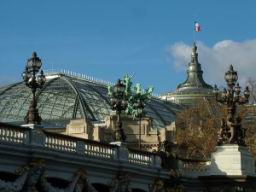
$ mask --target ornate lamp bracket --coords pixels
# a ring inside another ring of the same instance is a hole
[[[36,90],[42,88],[43,85],[45,84],[46,80],[43,70],[40,71],[42,64],[41,59],[38,57],[37,56],[36,52],[33,52],[32,57],[29,59],[28,60],[24,71],[22,75],[24,81],[26,85],[26,86],[30,88],[32,92],[32,100],[30,104],[29,109],[25,118],[25,122],[30,124],[39,125],[41,124],[41,120],[42,120],[38,112],[37,106],[36,95]]]
[[[234,70],[232,65],[230,65],[229,69],[225,74],[225,78],[227,85],[227,89],[224,89],[221,93],[215,85],[216,101],[227,106],[227,117],[222,119],[221,128],[220,132],[219,133],[218,143],[219,145],[228,144],[232,144],[245,145],[245,129],[242,128],[241,123],[241,117],[239,117],[236,113],[237,109],[237,105],[242,105],[248,103],[250,92],[248,87],[245,88],[244,93],[245,94],[241,95],[241,88],[238,82],[237,83],[238,77],[237,72]]]

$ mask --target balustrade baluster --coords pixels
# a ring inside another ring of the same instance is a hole
[[[75,138],[60,135],[49,133],[39,133],[29,129],[24,129],[24,130],[16,128],[0,128],[0,141],[15,143],[20,144],[32,145],[36,145],[40,147],[44,147],[58,151],[74,152],[81,155],[96,157],[100,158],[113,159],[120,161],[127,161],[131,163],[148,166],[154,166],[156,167],[161,165],[161,161],[158,160],[159,156],[148,153],[133,150],[129,150],[125,147],[120,147],[103,144],[95,142],[89,142],[85,140],[79,140]],[[119,157],[116,156],[119,155]]]

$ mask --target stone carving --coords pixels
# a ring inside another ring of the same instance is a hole
[[[79,178],[78,180],[75,188],[75,192],[80,192],[84,191],[93,192],[97,192],[97,190],[93,187],[88,179],[87,173],[83,170],[79,170],[77,173],[78,176],[79,174]]]
[[[88,180],[86,171],[82,170],[78,170],[74,175],[73,179],[71,180],[66,188],[59,188],[54,186],[50,183],[47,180],[47,172],[44,172],[43,177],[42,175],[41,180],[40,184],[43,191],[48,192],[80,192],[84,191],[91,192],[97,192]]]
[[[110,184],[110,192],[131,192],[131,189],[129,187],[130,183],[130,179],[128,174],[124,172],[119,172],[116,177],[113,178]]]
[[[180,177],[180,173],[179,175],[176,171],[172,170],[174,172],[171,172],[171,178],[167,181],[166,182],[160,179],[159,178],[154,180],[153,184],[149,187],[149,192],[184,192],[184,186],[180,184],[180,181],[178,181]]]
[[[17,179],[14,181],[5,181],[1,179],[0,180],[0,191],[3,192],[18,192],[22,191],[27,192],[37,192],[41,191],[48,192],[80,192],[84,191],[91,192],[97,192],[96,190],[91,184],[88,179],[86,171],[82,170],[78,170],[74,175],[73,179],[71,180],[66,188],[59,188],[54,186],[50,183],[47,180],[47,171],[45,171],[45,166],[43,161],[41,160],[34,160],[28,165],[20,168],[16,170],[16,174],[18,175]]]
[[[155,179],[152,185],[150,186],[149,191],[152,192],[164,192],[165,191],[164,186],[164,182],[163,181],[159,179]]]
[[[21,191],[24,185],[28,175],[28,169],[29,171],[28,167],[25,167],[22,171],[20,176],[14,181],[13,182],[5,181],[1,179],[0,180],[0,191],[3,192],[17,192]]]
[[[43,160],[39,159],[40,160],[35,160],[30,163],[30,168],[28,178],[25,186],[25,190],[23,191],[32,192],[37,192],[36,186],[40,180],[40,178],[41,178],[45,168],[45,165]]]
[[[8,182],[1,180],[0,181],[0,191],[3,192],[17,192],[21,191],[32,192],[37,192],[36,185],[38,182],[42,174],[44,165],[42,160],[34,160],[27,166],[25,166],[16,170],[16,174],[18,174],[18,178],[14,181],[12,182]]]

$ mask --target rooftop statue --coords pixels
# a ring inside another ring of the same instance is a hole
[[[153,90],[153,87],[150,87],[144,90],[142,90],[141,86],[138,82],[134,87],[132,92],[128,101],[128,106],[126,112],[129,116],[130,115],[134,118],[140,117],[144,115],[144,111],[143,110],[145,106],[145,103],[151,98]]]
[[[125,85],[125,94],[128,98],[131,94],[132,80],[131,82],[132,77],[127,74],[123,77],[123,81]]]
[[[154,89],[153,87],[150,87],[144,90],[142,89],[140,84],[138,82],[132,89],[132,77],[127,74],[121,79],[121,81],[125,87],[124,92],[124,96],[128,102],[126,110],[125,109],[126,114],[130,115],[134,118],[141,116],[143,114],[143,110],[145,106],[145,104],[150,98]],[[108,86],[108,93],[109,97],[112,97],[113,95],[113,88],[112,86]]]

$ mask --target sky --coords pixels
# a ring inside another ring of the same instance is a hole
[[[21,75],[24,69],[27,59],[31,57],[34,50],[42,60],[44,70],[69,70],[112,82],[126,74],[133,75],[133,83],[141,83],[143,87],[155,86],[155,94],[175,90],[177,85],[186,79],[186,67],[190,59],[191,45],[195,39],[198,45],[199,61],[202,65],[205,81],[211,84],[224,85],[224,73],[230,64],[233,64],[243,85],[248,77],[255,78],[256,64],[256,27],[255,23],[256,13],[256,1],[250,0],[218,0],[214,1],[206,0],[158,0],[68,0],[0,0],[0,85],[6,84],[22,80]],[[194,21],[199,21],[202,31],[197,34],[194,40]]]

